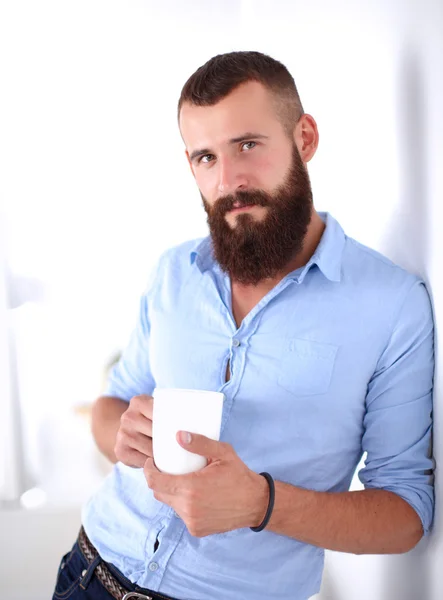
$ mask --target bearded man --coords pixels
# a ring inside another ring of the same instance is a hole
[[[206,210],[210,236],[175,247],[163,254],[141,300],[138,323],[127,348],[110,375],[105,395],[96,400],[93,411],[93,433],[99,448],[116,466],[84,508],[79,538],[60,564],[54,598],[224,600],[305,600],[320,590],[325,549],[354,553],[403,553],[411,550],[430,529],[433,513],[433,463],[430,451],[433,367],[433,322],[430,301],[422,280],[347,236],[332,215],[315,211],[307,164],[316,152],[319,137],[315,120],[304,111],[292,76],[281,63],[259,52],[234,52],[214,57],[196,71],[184,85],[178,105],[178,121],[188,160]],[[220,442],[186,431],[177,432],[177,441],[188,451],[207,457],[207,467],[183,476],[159,472],[152,457],[152,395],[155,387],[220,391],[225,395]],[[350,482],[364,452],[366,463],[359,475],[365,489],[349,492]]]

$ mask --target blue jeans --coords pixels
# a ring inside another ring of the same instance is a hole
[[[155,600],[174,600],[174,599],[138,586],[129,581],[116,567],[102,560],[99,555],[90,565],[84,556],[77,541],[69,552],[63,556],[58,570],[56,583],[53,600],[112,600],[114,597],[109,593],[95,574],[95,569],[98,564],[104,563],[109,570],[119,582],[121,586],[129,592],[138,592],[145,595],[150,596]]]

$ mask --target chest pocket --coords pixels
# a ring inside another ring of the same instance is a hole
[[[328,391],[331,381],[338,349],[338,346],[297,338],[292,338],[286,341],[284,352],[277,381],[280,386],[295,395],[300,396],[323,394]]]

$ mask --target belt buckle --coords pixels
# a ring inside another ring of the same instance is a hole
[[[123,596],[122,600],[152,600],[154,599],[150,596],[145,595],[138,592],[129,592]]]

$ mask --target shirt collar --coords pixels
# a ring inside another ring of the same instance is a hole
[[[345,241],[345,234],[339,223],[328,212],[318,212],[319,215],[325,223],[325,229],[321,239],[313,255],[310,259],[307,264],[289,274],[288,277],[302,283],[306,275],[311,268],[316,265],[327,279],[334,282],[339,282],[341,279],[341,273],[342,257]],[[214,266],[214,259],[212,253],[212,248],[211,237],[209,236],[198,242],[197,246],[190,252],[190,260],[191,264],[195,263],[202,273]]]
[[[345,235],[343,230],[339,223],[327,212],[318,212],[325,224],[325,229],[318,245],[314,253],[306,265],[289,274],[288,277],[295,279],[298,283],[302,283],[309,270],[315,265],[317,266],[326,278],[333,282],[341,282],[341,276],[342,256],[345,243]]]
[[[200,243],[191,251],[190,256],[190,260],[191,264],[195,263],[202,273],[209,269],[214,265],[214,261],[212,253],[212,248],[211,237],[209,236],[198,242]]]

